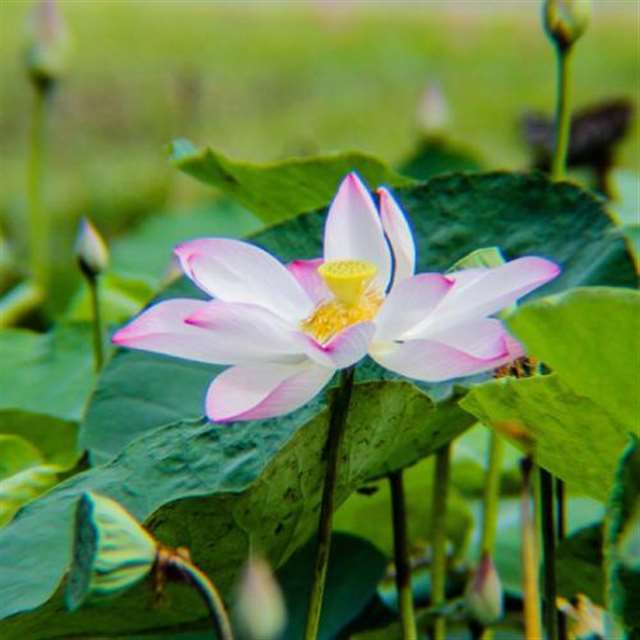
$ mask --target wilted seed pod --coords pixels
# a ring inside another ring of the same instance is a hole
[[[40,86],[47,87],[62,76],[68,52],[69,44],[66,26],[56,4],[55,0],[40,0],[36,4],[29,17],[28,24],[28,42],[26,54],[26,62],[28,71],[33,81]]]
[[[262,558],[253,556],[248,561],[238,587],[235,610],[235,617],[243,638],[250,640],[273,640],[279,637],[284,630],[286,623],[286,610],[283,595],[268,563]]]
[[[564,49],[570,46],[579,39],[586,29],[589,23],[591,15],[591,0],[545,0],[543,11],[544,26],[549,37],[560,47]]]
[[[69,610],[75,610],[88,599],[112,596],[130,587],[149,574],[155,564],[157,553],[157,544],[150,534],[126,511],[116,502],[106,497],[90,492],[84,494],[77,504],[72,561],[67,584],[65,600]]]
[[[445,97],[439,84],[435,82],[430,82],[424,90],[419,103],[417,113],[417,119],[419,127],[425,135],[439,135],[444,133],[450,125],[450,111]]]
[[[75,247],[75,252],[80,268],[85,275],[90,278],[94,278],[107,268],[109,259],[109,253],[105,241],[96,229],[87,218],[82,218],[79,224]]]
[[[465,603],[470,616],[482,625],[487,626],[496,623],[503,615],[503,592],[501,582],[489,552],[484,552],[479,565],[473,574],[467,586],[465,593]]]

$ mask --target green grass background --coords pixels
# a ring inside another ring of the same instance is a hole
[[[78,216],[88,213],[112,237],[149,213],[206,198],[210,191],[168,167],[164,145],[176,136],[188,136],[197,143],[208,143],[236,158],[258,160],[346,149],[367,150],[395,164],[413,148],[417,136],[416,107],[426,82],[438,80],[451,103],[453,138],[478,150],[490,167],[521,168],[528,160],[517,129],[517,119],[526,107],[551,111],[554,99],[554,55],[540,25],[539,1],[361,2],[331,1],[245,2],[86,0],[62,0],[60,4],[74,42],[66,77],[56,97],[51,120],[50,163],[47,186],[47,206],[56,220],[57,250],[62,261]],[[22,64],[25,19],[32,3],[21,0],[1,0],[0,11],[0,231],[19,252],[24,243],[24,176],[31,95]],[[595,0],[592,26],[578,45],[574,82],[577,106],[609,96],[627,95],[638,102],[638,3],[634,0]],[[621,163],[637,169],[640,163],[636,128],[620,150]]]

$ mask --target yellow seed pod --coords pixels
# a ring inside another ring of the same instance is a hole
[[[581,37],[589,23],[591,15],[591,0],[546,0],[544,4],[543,15],[545,29],[549,37],[560,47],[564,49],[570,46]]]
[[[115,595],[129,588],[149,574],[155,563],[157,554],[157,544],[150,534],[121,506],[112,499],[90,492],[84,494],[77,504],[72,562],[68,578],[66,593],[66,605],[69,610],[75,610],[86,601]]]

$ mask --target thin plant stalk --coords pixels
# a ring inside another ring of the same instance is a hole
[[[391,494],[393,532],[394,548],[395,578],[402,629],[402,640],[417,640],[417,633],[411,583],[411,569],[408,544],[406,504],[403,482],[403,475],[401,470],[390,474],[389,479]]]
[[[554,514],[554,481],[552,476],[547,470],[540,468],[540,486],[543,556],[544,562],[544,578],[545,624],[548,640],[558,640],[558,618],[556,610],[556,582],[555,559],[556,534]]]
[[[504,451],[504,441],[498,433],[492,430],[490,434],[488,469],[485,478],[485,483],[483,499],[483,512],[481,546],[481,553],[493,554],[496,536],[500,493],[500,481]]]
[[[42,289],[43,293],[47,293],[49,282],[49,243],[50,233],[48,217],[44,208],[43,195],[44,157],[46,141],[46,125],[48,106],[50,102],[50,89],[45,85],[35,85],[34,92],[34,98],[31,121],[30,144],[27,177],[30,265],[31,275],[36,285]]]
[[[556,519],[557,539],[559,543],[566,537],[567,525],[567,516],[566,489],[564,481],[556,477]],[[558,609],[558,634],[559,640],[567,640],[568,636],[567,621],[566,614]]]
[[[104,330],[101,310],[99,290],[99,278],[96,274],[92,276],[87,276],[87,280],[90,293],[92,313],[93,342],[94,360],[94,366],[96,373],[102,369],[104,362]]]
[[[432,572],[431,576],[432,606],[437,608],[445,603],[446,595],[446,576],[447,566],[446,531],[447,501],[449,489],[451,444],[447,444],[436,452],[433,489],[431,535],[432,551]],[[437,615],[434,620],[433,631],[433,640],[446,640],[446,618],[442,615]]]
[[[553,180],[560,180],[565,177],[570,136],[571,122],[571,94],[572,46],[562,46],[556,45],[557,63],[557,89],[555,123],[555,140],[551,174]]]
[[[522,563],[525,636],[525,640],[540,640],[543,636],[540,615],[540,598],[538,586],[538,552],[537,547],[535,521],[532,511],[532,473],[533,463],[532,458],[529,456],[522,461],[522,474],[523,482],[521,498]]]
[[[326,467],[317,540],[316,556],[308,608],[304,640],[316,640],[318,634],[329,559],[335,497],[338,475],[338,467],[341,445],[344,433],[353,386],[354,368],[350,367],[342,371],[340,384],[334,395],[332,403],[326,449]]]
[[[174,553],[168,561],[168,568],[174,571],[186,582],[195,588],[204,600],[208,610],[216,636],[220,640],[233,640],[233,634],[229,618],[222,599],[218,591],[207,575],[187,560]]]

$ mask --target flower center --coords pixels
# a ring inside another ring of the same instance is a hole
[[[319,305],[314,311],[311,316],[302,322],[302,329],[321,343],[325,343],[342,330],[354,324],[370,320],[375,316],[384,298],[379,292],[369,286],[377,271],[376,266],[366,261],[348,260],[326,261],[317,270],[335,297]]]

